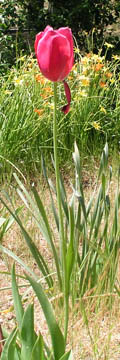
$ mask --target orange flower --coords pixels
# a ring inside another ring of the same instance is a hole
[[[103,88],[107,86],[106,82],[101,80],[99,83],[100,87]]]
[[[89,58],[92,57],[92,53],[88,53],[85,55]]]
[[[108,78],[111,78],[112,77],[112,73],[111,72],[107,72],[106,74],[105,72],[105,76]]]
[[[45,82],[45,79],[39,74],[38,73],[35,77],[36,81],[41,83],[42,84],[46,83]]]
[[[103,64],[99,63],[95,65],[94,69],[95,71],[99,71],[105,66]]]
[[[45,87],[44,90],[46,93],[50,93],[53,94],[53,91],[51,87],[49,86],[47,87]]]
[[[68,79],[71,80],[74,78],[70,75],[69,77],[68,75]]]
[[[43,93],[42,95],[41,93],[41,97],[44,99],[47,99],[48,98],[48,94]]]
[[[42,115],[43,111],[43,109],[36,109],[38,108],[34,109],[34,113],[35,111],[40,117]]]

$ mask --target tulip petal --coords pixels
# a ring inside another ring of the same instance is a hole
[[[63,114],[67,114],[68,113],[70,109],[71,95],[70,89],[66,81],[65,80],[63,81],[65,93],[68,103],[69,104],[64,105],[61,110],[65,113]]]
[[[74,63],[74,59],[73,46],[74,46],[73,41],[72,33],[70,28],[66,27],[61,27],[63,28],[60,28],[56,31],[60,34],[61,34],[67,38],[70,45],[70,53],[69,66],[71,72],[71,67],[72,69]]]

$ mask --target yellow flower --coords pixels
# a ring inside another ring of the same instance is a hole
[[[89,86],[90,81],[88,77],[86,77],[83,75],[84,76],[79,76],[79,79],[82,83],[82,85],[87,86]]]
[[[102,106],[100,106],[100,111],[106,114],[107,113],[106,109]]]
[[[94,63],[102,63],[104,59],[104,56],[101,56],[97,54],[93,54],[92,57],[92,61],[93,59]]]
[[[33,64],[32,62],[27,65],[29,67],[27,68],[32,68]]]
[[[104,45],[108,48],[113,48],[114,46],[114,45],[107,42],[106,41]]]
[[[83,79],[82,81],[82,84],[85,86],[89,86],[89,82],[90,83],[89,79],[85,78],[87,79]]]
[[[92,125],[96,130],[100,130],[101,127],[99,121],[98,123],[94,121],[92,124]]]
[[[83,65],[87,65],[89,62],[89,57],[88,56],[84,56],[81,60],[81,62]]]
[[[113,55],[112,58],[117,61],[118,60],[120,60],[120,56],[116,55]]]
[[[112,84],[115,83],[115,79],[111,78],[113,79],[110,79],[110,83]]]
[[[78,47],[76,47],[75,46],[74,51],[76,54],[80,54],[80,51]]]
[[[50,105],[49,103],[49,107],[52,111],[54,108],[54,103],[51,103]]]
[[[17,61],[23,61],[23,63],[26,57],[26,55],[23,55],[25,56],[21,56],[20,59],[19,57]]]

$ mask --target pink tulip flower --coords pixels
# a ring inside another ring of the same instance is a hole
[[[35,51],[39,67],[42,74],[48,79],[54,82],[63,81],[68,104],[63,107],[62,110],[65,114],[69,111],[71,98],[70,90],[65,80],[66,76],[68,75],[72,68],[74,62],[73,47],[73,39],[71,29],[67,27],[64,27],[57,30],[53,30],[53,27],[47,26],[44,31],[37,34],[35,41]]]

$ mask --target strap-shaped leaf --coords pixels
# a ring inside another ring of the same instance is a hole
[[[75,195],[77,198],[80,204],[82,209],[85,222],[86,224],[87,222],[87,217],[86,208],[84,200],[84,197],[82,196],[77,192],[76,191]]]
[[[99,209],[101,200],[102,200],[103,196],[102,186],[100,183],[100,185],[96,199],[94,207],[92,216],[91,220],[90,229],[90,233],[89,238],[91,238],[92,233],[95,223]]]
[[[65,343],[63,335],[55,318],[55,316],[51,305],[45,293],[44,292],[42,287],[40,283],[38,283],[33,279],[27,275],[26,276],[26,277],[30,283],[33,288],[33,289],[37,296],[40,303],[45,317],[47,322],[48,327],[50,332],[52,343],[53,351],[55,359],[58,360],[64,354],[65,350]]]
[[[44,351],[44,344],[42,335],[40,334],[37,338],[32,350],[32,352],[30,360],[45,360]]]
[[[1,231],[0,232],[0,242],[1,240],[6,232],[7,232],[12,225],[15,220],[14,219],[12,215],[7,219],[2,217],[0,217],[0,227],[2,227]],[[22,210],[23,206],[19,206],[21,207],[18,207],[15,211],[16,214],[20,212]]]
[[[71,349],[70,351],[69,351],[60,358],[60,360],[73,360],[73,357]]]
[[[1,251],[9,256],[15,261],[22,266],[23,269],[29,273],[37,280],[38,278],[36,274],[24,263],[21,259],[10,250],[6,248],[1,245],[0,244],[0,249]]]
[[[20,357],[20,347],[19,349],[17,342],[16,344],[16,340],[17,334],[15,334],[15,335],[12,339],[9,345],[8,350],[8,360],[18,360],[22,359]]]
[[[12,272],[12,291],[14,303],[14,306],[16,315],[17,323],[18,321],[19,330],[21,330],[23,316],[24,314],[24,310],[22,305],[21,298],[18,291],[18,288],[16,280],[15,271],[15,265],[13,265]]]
[[[69,209],[69,222],[70,232],[70,236],[68,248],[66,257],[67,269],[67,282],[68,290],[69,292],[70,279],[73,267],[74,261],[74,234],[75,228],[74,211],[74,197],[73,197],[70,204]]]
[[[21,352],[21,358],[22,360],[31,359],[31,355],[36,339],[36,335],[34,331],[34,311],[33,304],[29,304],[25,312],[24,313],[21,330],[21,341],[22,345]]]
[[[1,356],[1,360],[8,360],[8,356],[9,348],[10,344],[14,342],[14,339],[16,339],[17,331],[17,330],[15,327],[12,332],[10,334],[5,343]],[[14,360],[14,358],[12,359]],[[12,353],[13,355],[13,352]]]
[[[65,189],[64,184],[61,173],[60,175],[60,179],[59,177],[60,185],[60,191],[62,204],[63,208],[67,221],[68,223],[69,221],[69,217],[68,208],[67,201],[67,197]]]
[[[2,198],[0,197],[1,202],[2,202],[7,209],[16,221],[20,227],[25,239],[28,246],[40,270],[43,274],[44,275],[49,286],[50,288],[53,284],[53,283],[52,279],[50,275],[50,272],[47,265],[42,256],[37,248],[35,244],[32,240],[30,236],[27,232],[23,226],[21,221],[17,215],[11,211],[11,210]]]
[[[26,189],[22,182],[21,182],[16,174],[14,174],[14,176],[23,193],[22,194],[20,190],[18,189],[17,191],[21,198],[29,209],[31,212],[31,208],[33,209],[32,215],[33,215],[44,237],[51,248],[52,250],[55,261],[58,277],[59,282],[61,288],[61,276],[59,266],[59,260],[54,242],[53,242],[51,229],[49,224],[45,209],[41,199],[33,183],[32,187],[32,191],[34,196],[35,202],[33,200]],[[44,259],[40,253],[37,248],[35,249],[35,245],[34,243],[34,250],[32,251],[32,255],[34,251],[35,250],[35,256],[37,257],[36,261],[38,265],[44,276],[45,276],[49,286],[53,285],[51,276],[50,275],[48,267]],[[32,250],[33,246],[31,248],[32,242],[31,240],[30,242],[30,237],[24,229],[23,233],[28,245],[29,247],[30,245],[30,250]],[[31,207],[32,208],[28,207],[30,202]],[[23,194],[24,193],[26,197],[26,199]],[[38,257],[39,255],[39,261],[38,259],[37,261]],[[46,276],[49,275],[48,277]]]
[[[100,164],[98,176],[98,180],[103,172],[104,170],[105,172],[107,167],[108,161],[108,144],[106,143],[102,153]]]
[[[37,191],[33,185],[32,188],[32,189],[36,203],[45,225],[46,231],[47,231],[50,244],[53,254],[56,266],[58,277],[59,282],[60,284],[60,288],[61,286],[61,277],[59,265],[59,260],[58,255],[56,249],[56,248],[52,239],[52,234],[49,224],[46,212],[42,202]]]

